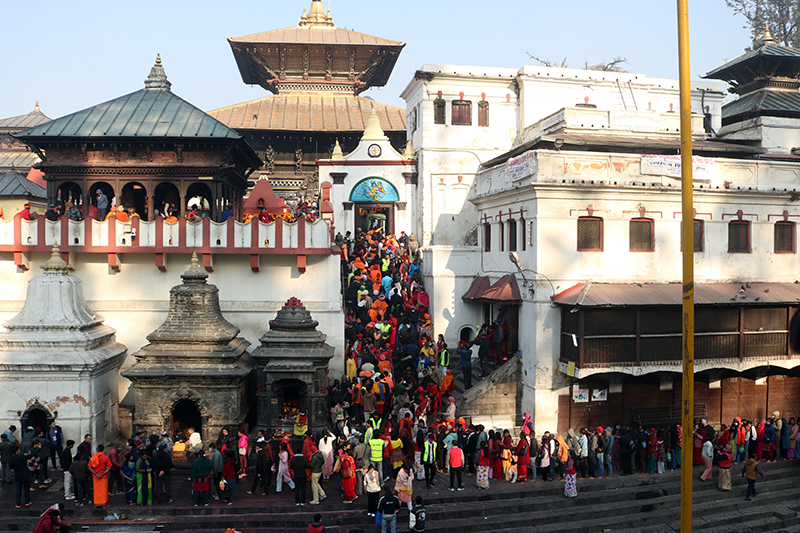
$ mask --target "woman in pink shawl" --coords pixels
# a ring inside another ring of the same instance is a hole
[[[532,432],[532,424],[530,418],[530,414],[525,412],[523,421],[521,427],[521,433],[525,434],[526,436],[530,436]]]

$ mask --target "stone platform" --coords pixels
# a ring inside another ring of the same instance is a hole
[[[436,475],[436,487],[427,492],[423,482],[415,482],[415,495],[422,495],[428,508],[428,530],[446,533],[462,533],[466,531],[526,531],[572,533],[591,531],[635,532],[642,531],[662,533],[679,531],[680,473],[676,471],[660,475],[636,475],[599,480],[578,480],[579,497],[573,501],[563,497],[563,481],[516,484],[490,481],[491,490],[477,489],[474,476],[465,476],[466,491],[449,493],[447,476]],[[344,505],[333,481],[323,485],[329,496],[321,505],[296,507],[290,491],[267,497],[246,495],[247,481],[237,487],[236,504],[229,506],[212,500],[211,506],[195,508],[191,502],[186,470],[173,472],[173,504],[145,507],[125,505],[122,496],[112,496],[110,506],[104,511],[67,503],[67,516],[77,532],[83,527],[88,531],[175,531],[197,533],[222,533],[230,527],[242,532],[305,531],[314,513],[321,512],[326,528],[344,532],[380,531],[366,515],[366,496],[359,497],[353,505]],[[759,479],[756,485],[759,495],[751,502],[743,501],[747,483],[740,475],[741,465],[733,465],[733,492],[718,492],[716,481],[704,482],[699,481],[700,467],[694,468],[694,530],[715,533],[729,532],[800,531],[800,502],[797,497],[800,486],[800,460],[764,464],[766,479]],[[0,519],[0,531],[32,531],[38,517],[52,502],[63,501],[63,483],[55,480],[46,490],[32,492],[33,506],[17,510],[13,509],[13,486],[0,486],[0,496],[6,503]],[[125,514],[130,518],[123,522],[104,522],[103,517],[113,512]],[[407,511],[402,511],[397,530],[408,531]]]

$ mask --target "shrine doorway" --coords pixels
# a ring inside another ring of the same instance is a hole
[[[199,215],[204,218],[209,216],[213,216],[212,208],[213,204],[213,198],[209,187],[204,183],[194,183],[187,189],[186,196],[186,204],[187,212],[193,206],[195,206]]]
[[[199,409],[197,405],[194,401],[188,399],[184,399],[177,402],[173,408],[171,418],[171,435],[181,434],[188,437],[186,430],[190,427],[194,428],[196,432],[202,435],[202,417]]]
[[[180,218],[181,214],[180,198],[180,194],[176,186],[171,183],[165,182],[157,185],[154,191],[154,209],[165,218],[172,216]]]
[[[298,379],[283,379],[278,381],[273,385],[277,399],[274,414],[279,424],[283,423],[286,424],[293,423],[295,418],[300,411],[306,409],[307,411],[306,401],[307,383]]]
[[[33,427],[36,433],[41,430],[47,431],[49,425],[54,419],[54,417],[47,408],[36,402],[27,409],[23,414],[20,421],[22,428]]]
[[[142,220],[148,220],[147,205],[147,192],[145,188],[141,183],[135,182],[129,182],[123,187],[120,200],[117,204],[118,208],[123,206],[127,209],[132,207]]]
[[[366,204],[358,203],[354,205],[355,215],[355,227],[367,231],[379,229],[385,233],[394,233],[394,204]]]

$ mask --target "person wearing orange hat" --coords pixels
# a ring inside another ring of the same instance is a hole
[[[31,205],[28,201],[23,205],[23,209],[18,213],[23,219],[30,221],[35,219],[39,215],[31,212]]]

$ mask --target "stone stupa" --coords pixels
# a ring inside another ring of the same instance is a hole
[[[316,329],[318,323],[298,299],[293,297],[287,301],[274,320],[269,321],[270,329],[259,340],[261,345],[255,349],[252,356],[256,365],[257,424],[259,428],[281,429],[291,433],[298,412],[305,410],[308,414],[308,429],[313,432],[326,427],[328,408],[326,395],[328,364],[334,353],[334,348],[326,343],[326,335]]]
[[[200,433],[205,444],[216,439],[219,432],[224,426],[235,434],[237,427],[245,421],[248,410],[246,384],[253,365],[247,352],[249,342],[238,336],[240,330],[222,317],[217,286],[207,283],[208,274],[199,262],[196,253],[192,255],[190,268],[181,276],[183,283],[170,289],[170,304],[167,318],[161,326],[147,336],[148,344],[134,354],[138,362],[121,374],[133,382],[135,397],[134,427],[153,434],[168,431],[172,435],[185,432],[190,426]]]
[[[92,435],[95,443],[105,443],[118,435],[118,403],[119,369],[128,350],[124,345],[115,341],[115,329],[103,324],[104,319],[86,306],[80,279],[70,273],[70,268],[62,259],[58,248],[54,246],[50,259],[41,267],[44,273],[29,280],[25,303],[21,311],[5,323],[6,331],[0,334],[0,426],[7,427],[12,424],[23,428],[45,429],[48,423],[55,420],[67,437],[80,442],[87,433]]]

